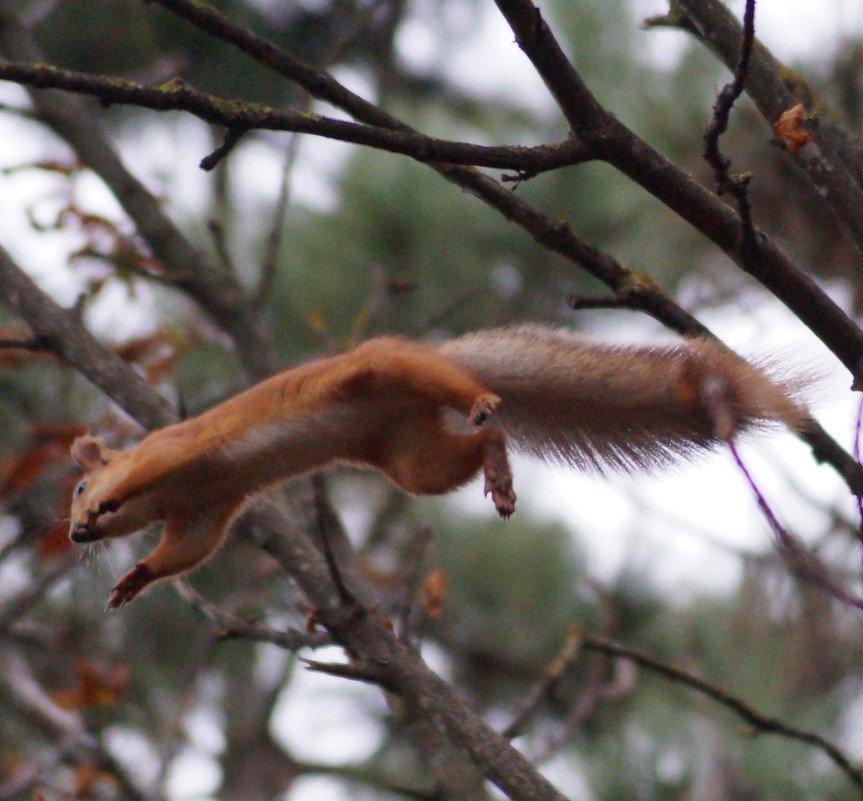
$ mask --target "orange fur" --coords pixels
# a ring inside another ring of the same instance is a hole
[[[664,347],[614,346],[537,326],[474,333],[437,348],[392,338],[374,339],[343,355],[321,359],[275,376],[194,418],[151,433],[131,450],[117,452],[90,435],[74,441],[71,455],[86,473],[73,498],[70,536],[77,543],[124,536],[157,519],[166,523],[156,550],[117,583],[108,604],[113,608],[127,602],[153,581],[195,568],[222,543],[229,523],[249,496],[276,482],[340,461],[376,467],[405,491],[420,494],[445,494],[483,471],[486,489],[501,516],[509,517],[516,501],[506,454],[508,440],[520,449],[581,467],[646,467],[705,448],[727,434],[774,422],[800,427],[806,410],[790,396],[791,383],[782,387],[717,343],[693,339]],[[725,433],[705,402],[706,379],[721,390]],[[463,418],[459,426],[446,416],[452,409]]]

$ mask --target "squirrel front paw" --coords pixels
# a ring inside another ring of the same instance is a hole
[[[156,578],[151,568],[143,563],[138,563],[135,567],[119,580],[114,587],[107,603],[106,609],[116,609],[126,604],[136,597],[146,586],[153,582]]]
[[[121,507],[122,503],[121,499],[111,498],[100,501],[100,502],[87,510],[87,527],[95,531],[95,525],[99,517],[107,513],[115,512]]]
[[[469,421],[476,426],[480,426],[493,412],[499,403],[501,398],[493,394],[489,393],[479,397],[475,400],[468,416]]]

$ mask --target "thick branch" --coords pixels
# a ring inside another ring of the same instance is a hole
[[[645,311],[674,330],[689,335],[704,334],[707,330],[664,294],[658,286],[577,237],[568,226],[536,210],[498,182],[476,171],[448,163],[427,162],[443,177],[475,195],[526,231],[540,244],[576,263],[627,301],[628,307]],[[236,47],[250,57],[279,74],[295,82],[315,98],[329,103],[368,125],[415,134],[412,128],[343,86],[330,75],[304,63],[248,30],[234,23],[206,4],[192,0],[151,0],[189,21],[201,30]],[[579,139],[564,146],[581,151],[583,144]]]
[[[515,31],[517,40],[559,103],[573,131],[579,132],[578,148],[596,146],[610,162],[665,203],[734,257],[739,237],[739,225],[735,213],[636,136],[601,107],[564,54],[531,0],[499,0],[498,6]],[[690,335],[707,333],[704,327],[667,297],[656,285],[576,237],[569,227],[540,213],[486,176],[456,166],[431,163],[443,176],[475,194],[529,232],[540,244],[575,262],[627,300],[630,307],[643,310],[678,332]],[[407,132],[413,129],[347,89],[327,73],[312,68],[248,30],[241,28],[204,3],[190,0],[153,0],[206,32],[233,45],[263,65],[299,84],[318,100],[325,100],[367,124]],[[769,241],[762,275],[755,276],[780,298],[828,345],[855,376],[863,353],[863,334],[826,294]],[[843,462],[840,472],[847,477],[852,469],[841,448],[815,425],[810,445],[826,460]],[[863,481],[854,479],[859,492]]]
[[[710,332],[660,290],[647,276],[638,274],[577,237],[568,226],[541,213],[490,178],[472,170],[450,164],[428,162],[442,176],[474,194],[528,232],[541,245],[573,261],[614,291],[616,301],[646,312],[674,330],[687,335],[706,335]],[[335,79],[306,65],[232,22],[205,4],[188,0],[153,0],[184,17],[203,30],[234,45],[257,60],[297,82],[317,98],[333,103],[367,124],[412,133],[411,128],[339,84]],[[592,115],[619,127],[617,144],[614,149],[622,159],[632,159],[631,171],[644,173],[642,184],[659,197],[671,190],[669,205],[698,228],[715,226],[718,220],[731,249],[739,233],[735,214],[621,125],[608,115],[598,115],[596,102],[571,67],[562,87],[579,93],[571,99],[572,105],[593,109]],[[863,350],[863,335],[814,283],[793,273],[786,283],[785,266],[792,265],[778,250],[771,277],[787,297],[779,296],[789,305],[812,310],[800,317],[814,328],[823,319],[824,340],[847,365]],[[863,470],[814,420],[803,436],[819,460],[833,465],[855,493],[863,493]],[[561,53],[550,60],[560,66]],[[603,136],[599,136],[596,145],[603,146]],[[548,83],[555,84],[555,76],[550,74]]]

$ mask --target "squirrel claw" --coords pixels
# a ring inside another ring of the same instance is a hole
[[[517,498],[510,482],[502,482],[498,483],[491,479],[487,475],[485,485],[484,492],[487,497],[491,493],[492,500],[500,517],[504,519],[509,519],[515,510],[515,505]]]
[[[114,587],[107,603],[106,610],[116,609],[123,606],[132,600],[149,584],[155,579],[152,570],[145,564],[139,563],[121,579]]]

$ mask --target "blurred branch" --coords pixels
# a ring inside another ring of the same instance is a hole
[[[292,766],[297,775],[316,775],[329,776],[367,785],[370,789],[403,796],[416,801],[442,801],[440,793],[436,789],[426,790],[408,787],[393,783],[380,774],[378,770],[361,765],[331,765],[293,760]]]
[[[707,681],[647,655],[633,648],[617,644],[607,639],[588,634],[582,634],[582,647],[614,657],[622,658],[700,693],[729,709],[749,724],[758,733],[773,734],[813,746],[823,752],[836,766],[840,768],[863,795],[863,773],[841,749],[821,736],[789,725],[778,719],[762,714],[744,701]]]
[[[764,45],[755,40],[746,85],[747,92],[768,124],[774,125],[783,113],[802,101],[807,109],[819,115],[816,119],[811,119],[808,128],[812,136],[811,146],[804,146],[793,155],[795,161],[802,167],[837,220],[850,235],[859,252],[863,252],[863,169],[860,162],[860,154],[863,143],[857,134],[848,132],[827,109],[826,105],[803,79],[776,59]],[[718,0],[675,0],[676,13],[671,16],[647,21],[646,25],[672,25],[696,36],[730,69],[734,69],[737,57],[737,47],[742,35],[741,24],[727,7]]]
[[[326,560],[305,533],[315,527],[308,521],[289,521],[270,503],[261,500],[236,521],[234,528],[241,527],[257,544],[273,556],[302,589],[312,607],[334,637],[351,654],[381,670],[387,685],[393,687],[405,703],[438,721],[447,736],[469,756],[485,776],[515,799],[538,801],[563,801],[564,797],[520,754],[483,722],[452,689],[423,663],[416,651],[404,645],[380,619],[361,606],[344,603],[333,582]],[[130,413],[156,427],[171,421],[171,411],[130,367],[92,337],[78,320],[43,294],[0,249],[0,280],[7,289],[7,302],[19,309],[31,325],[38,325],[48,333],[62,355]]]
[[[530,721],[537,713],[541,704],[545,702],[549,696],[565,677],[579,658],[581,654],[582,637],[579,631],[573,630],[566,638],[560,652],[552,662],[547,666],[541,679],[532,687],[519,707],[510,723],[501,731],[501,735],[507,739],[512,739],[521,735]]]
[[[8,710],[37,730],[54,743],[54,751],[59,761],[92,762],[113,777],[124,798],[134,801],[148,801],[147,793],[138,785],[131,775],[113,756],[97,736],[87,731],[80,715],[60,707],[38,682],[25,661],[8,649],[0,654],[0,693],[6,696]],[[21,798],[19,786],[8,786],[9,795],[0,798]]]
[[[90,109],[79,99],[50,92],[30,91],[31,101],[40,119],[74,150],[80,161],[96,173],[109,188],[136,226],[139,233],[165,268],[174,287],[192,296],[219,327],[230,336],[248,375],[260,379],[274,372],[275,358],[271,340],[239,282],[228,273],[211,268],[196,249],[165,213],[159,201],[128,171]],[[4,6],[0,6],[0,51],[7,59],[37,63],[43,61],[29,31]]]
[[[530,0],[500,0],[499,6],[510,21],[520,45],[530,57],[562,107],[573,130],[579,133],[578,148],[587,143],[582,118],[597,126],[594,144],[608,161],[649,191],[734,257],[739,239],[739,223],[734,213],[602,109],[565,56]],[[472,193],[520,227],[544,247],[580,265],[585,271],[611,288],[620,305],[645,312],[673,330],[687,336],[710,335],[706,327],[675,303],[646,275],[634,271],[577,237],[567,224],[539,212],[496,181],[476,171],[449,164],[429,164],[444,177]],[[412,133],[412,128],[346,88],[326,72],[314,69],[250,31],[235,24],[207,4],[190,0],[153,0],[202,30],[238,48],[255,60],[299,85],[316,98],[330,103],[369,125]],[[863,359],[863,333],[823,291],[770,242],[763,243],[760,280],[829,346],[855,376]],[[815,460],[831,464],[857,496],[863,494],[863,469],[814,419],[801,436],[812,449]],[[529,43],[521,40],[519,24]]]
[[[707,329],[664,294],[658,286],[642,274],[636,273],[607,254],[579,239],[566,224],[536,210],[498,182],[480,172],[453,164],[427,161],[428,165],[446,179],[473,194],[524,230],[542,246],[574,262],[614,291],[629,298],[630,306],[649,314],[673,330],[688,336],[707,334]],[[250,57],[300,86],[316,99],[329,103],[369,126],[412,134],[416,133],[410,126],[346,88],[325,71],[313,68],[249,30],[238,25],[205,3],[191,0],[151,0],[189,21],[201,30],[236,47]],[[580,150],[584,142],[573,137],[569,146]]]
[[[274,285],[278,267],[281,247],[286,226],[286,219],[290,203],[291,176],[299,148],[299,137],[293,136],[289,141],[282,171],[278,197],[272,215],[272,221],[266,236],[261,260],[260,275],[254,294],[254,302],[260,309],[269,298]]]
[[[431,721],[458,749],[467,754],[483,775],[513,799],[528,801],[564,801],[564,797],[518,752],[488,726],[449,685],[428,668],[414,649],[399,641],[389,626],[375,613],[361,605],[343,603],[331,580],[325,559],[309,538],[290,523],[280,528],[271,517],[276,512],[270,503],[257,503],[241,520],[251,538],[274,557],[299,584],[319,620],[352,657],[379,670],[387,687],[391,688],[401,700],[413,710],[411,714]]]
[[[18,349],[27,350],[35,352],[46,351],[50,350],[48,343],[38,337],[34,337],[30,339],[0,339],[0,348],[7,349]]]
[[[106,348],[89,332],[75,313],[60,306],[43,292],[15,262],[4,249],[0,246],[0,281],[4,288],[3,302],[18,313],[29,325],[40,343],[79,371],[92,383],[132,415],[147,428],[157,428],[175,420],[175,413],[169,404],[153,392],[140,375],[116,354]]]
[[[76,563],[76,556],[73,552],[69,551],[32,577],[30,581],[23,590],[6,601],[0,608],[0,637],[7,635],[16,622],[22,617],[49,592],[56,582],[65,577],[70,570]]]
[[[806,548],[803,542],[782,525],[742,460],[733,441],[729,440],[727,444],[734,460],[754,494],[756,501],[772,532],[779,552],[792,572],[836,600],[850,607],[863,611],[863,598],[853,594],[844,586],[842,581],[827,564],[813,552]]]
[[[850,371],[855,381],[863,363],[863,332],[823,290],[760,231],[754,231],[759,243],[759,258],[742,262],[739,255],[740,221],[734,212],[636,135],[602,107],[584,83],[531,0],[495,0],[516,35],[516,41],[537,69],[580,141],[592,142],[601,150],[600,157],[642,186],[720,247],[767,288],[819,337]],[[657,303],[663,314],[650,311],[655,318],[667,324],[672,317],[677,321],[673,329],[690,335],[694,329],[695,319],[647,285],[653,282],[629,271],[612,283],[595,268],[588,271],[612,287],[619,299],[633,294],[641,302]],[[854,493],[863,494],[863,468],[813,420],[799,436],[812,448],[814,459],[832,464]],[[557,252],[563,252],[555,244],[559,236],[547,237],[544,229],[542,238],[534,234],[536,239]],[[600,254],[591,254],[584,262],[594,264]],[[585,246],[578,242],[578,250],[583,251]]]
[[[416,610],[421,589],[422,575],[421,567],[433,535],[431,528],[427,523],[420,523],[414,536],[404,565],[402,569],[403,579],[403,594],[398,615],[399,638],[407,644],[416,644],[417,640],[414,625]]]
[[[224,611],[208,600],[183,580],[174,580],[174,586],[180,596],[208,619],[217,626],[219,639],[244,639],[257,642],[267,642],[289,651],[295,652],[303,648],[316,648],[333,644],[333,639],[328,633],[302,632],[294,630],[280,631],[262,627]]]
[[[628,175],[626,165],[617,163],[615,153],[636,168],[630,176],[711,237],[722,227],[726,249],[735,250],[740,226],[732,212],[600,108],[565,57],[530,0],[501,0],[501,9],[515,10],[514,24],[527,24],[527,38],[518,41],[530,56],[534,51],[551,52],[554,57],[538,59],[538,68],[556,92],[572,91],[570,122],[583,113],[589,119],[604,124],[595,141],[606,159]],[[570,259],[610,287],[631,308],[641,310],[683,335],[709,335],[707,329],[665,295],[648,277],[631,270],[604,253],[579,239],[565,223],[556,221],[529,206],[492,179],[476,171],[434,161],[430,165],[447,178],[476,195],[527,231],[541,245]],[[420,137],[419,142],[436,141],[414,134],[413,130],[343,87],[330,76],[307,66],[253,34],[240,28],[206,5],[185,0],[158,1],[206,31],[236,45],[255,58],[296,81],[315,97],[332,102],[368,124],[355,127],[367,131],[369,125]],[[863,356],[863,334],[820,288],[765,239],[761,246],[760,277],[828,345],[855,375]],[[863,469],[814,421],[801,435],[812,449],[816,460],[831,463],[857,495],[863,493]],[[177,84],[167,89],[150,89],[110,78],[117,87],[125,87],[129,103],[139,89],[163,106],[171,95],[197,98],[220,109],[227,103]],[[93,77],[29,65],[0,65],[0,69],[23,70],[24,75],[50,81],[66,75],[74,85],[89,86]],[[213,286],[188,286],[189,293],[209,309]],[[272,358],[260,355],[246,362],[255,375],[263,374]],[[237,288],[224,287],[224,297],[236,298]],[[428,160],[433,155],[421,150],[413,157]],[[242,336],[239,340],[249,345],[255,339]],[[583,137],[575,147],[582,149]],[[386,130],[375,135],[386,137]]]

